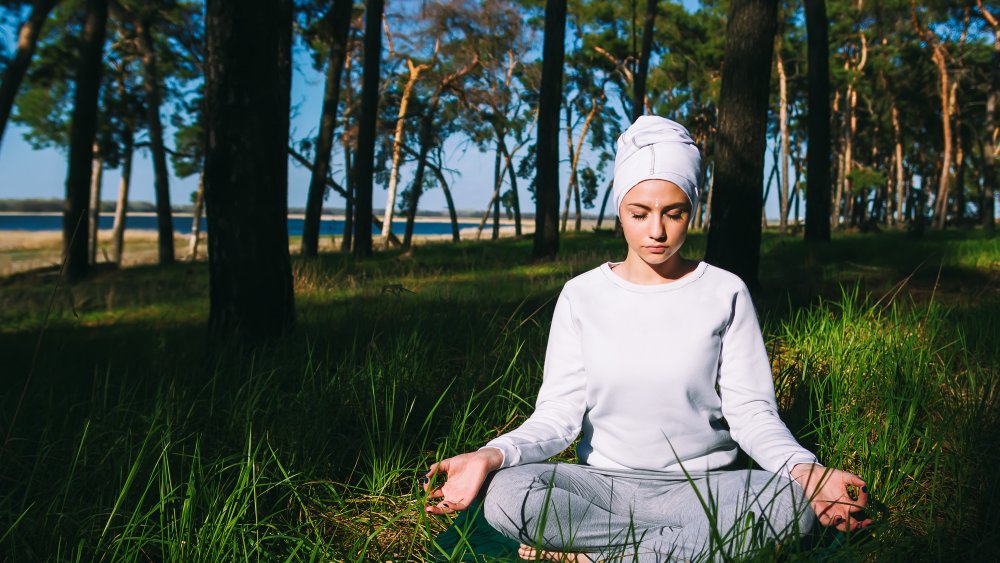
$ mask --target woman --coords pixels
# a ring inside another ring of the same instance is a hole
[[[428,495],[441,501],[424,509],[437,515],[465,509],[484,488],[484,516],[496,530],[522,543],[522,557],[588,560],[621,556],[647,561],[696,558],[749,541],[781,540],[807,531],[816,521],[845,531],[867,526],[870,520],[855,515],[868,503],[865,482],[851,473],[819,466],[816,457],[798,444],[778,416],[769,362],[749,293],[738,277],[706,263],[686,260],[679,253],[686,236],[691,212],[697,205],[700,156],[685,128],[662,117],[642,116],[618,138],[613,193],[629,251],[623,263],[606,263],[567,282],[557,301],[547,347],[542,384],[533,414],[518,428],[491,441],[479,450],[446,459],[432,466],[424,487],[435,473],[447,474],[447,481]],[[543,463],[564,449],[582,432],[577,464]],[[764,469],[731,470],[739,445]]]

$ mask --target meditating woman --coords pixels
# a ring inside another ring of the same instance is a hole
[[[857,513],[868,503],[865,482],[849,472],[821,467],[814,455],[799,445],[778,416],[769,361],[748,289],[737,276],[709,264],[685,259],[680,253],[699,194],[700,154],[684,126],[660,117],[642,116],[618,138],[612,191],[628,248],[624,262],[603,264],[567,282],[558,298],[550,330],[542,382],[533,414],[519,427],[491,441],[477,451],[448,458],[432,466],[428,475],[447,474],[446,483],[429,491],[429,498],[441,499],[424,510],[439,515],[465,509],[481,493],[485,518],[499,532],[522,543],[521,557],[657,561],[705,557],[720,552],[734,554],[749,545],[786,540],[806,532],[818,521],[845,531],[871,524]],[[570,445],[582,431],[577,464],[544,462]],[[739,446],[764,470],[732,469]]]

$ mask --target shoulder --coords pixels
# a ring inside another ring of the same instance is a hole
[[[724,269],[707,263],[706,267],[702,280],[705,286],[713,289],[723,294],[733,295],[742,294],[749,294],[749,290],[741,278],[735,274]]]
[[[569,297],[575,295],[584,294],[590,291],[599,290],[606,281],[602,268],[606,265],[602,264],[572,278],[565,283],[562,290],[562,295]]]

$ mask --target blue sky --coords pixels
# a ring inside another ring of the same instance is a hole
[[[55,149],[34,150],[23,139],[24,129],[11,122],[0,146],[0,198],[60,198],[64,196],[67,166],[66,155]],[[450,180],[456,207],[460,209],[484,209],[492,192],[493,153],[483,153],[456,138],[446,144],[447,165],[458,172]],[[314,134],[319,120],[324,77],[313,69],[305,52],[297,48],[291,100],[295,110],[292,121],[292,142]],[[130,198],[135,201],[154,201],[152,164],[147,151],[137,151],[134,162]],[[289,163],[289,207],[304,207],[310,172],[293,162]],[[172,204],[188,203],[191,194],[197,187],[197,177],[182,179],[174,177],[171,170],[170,190]],[[106,170],[103,179],[102,200],[112,200],[116,197],[120,174],[120,170]],[[441,189],[431,189],[421,198],[421,210],[445,210],[445,201]],[[385,186],[375,186],[374,201],[377,208],[385,205]],[[342,207],[344,202],[335,193],[324,203],[328,207]],[[342,172],[342,157],[339,151],[334,150],[335,176]],[[533,205],[522,184],[521,200],[525,210],[532,209]],[[768,216],[776,216],[776,199],[771,197],[768,207]],[[411,177],[405,168],[401,172],[401,188],[407,185]],[[685,7],[690,10],[697,8],[698,1],[684,0]],[[568,171],[564,165],[560,177],[563,184],[567,181]],[[0,29],[0,33],[13,37],[14,29]],[[169,144],[173,134],[168,130],[167,139]]]

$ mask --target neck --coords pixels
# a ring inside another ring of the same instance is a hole
[[[650,264],[644,261],[630,250],[626,259],[614,269],[623,279],[632,283],[647,285],[653,285],[673,282],[683,277],[695,269],[697,263],[683,258],[679,253],[674,255],[664,263],[658,264]]]

